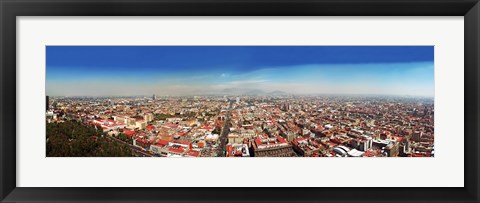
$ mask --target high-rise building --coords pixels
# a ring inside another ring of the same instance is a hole
[[[155,100],[156,100],[156,96],[157,95],[153,94],[152,99]]]
[[[239,104],[240,102],[240,98],[238,97],[236,97],[236,103]]]
[[[49,106],[49,96],[46,96],[46,109],[48,112]]]

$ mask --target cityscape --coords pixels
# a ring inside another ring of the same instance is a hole
[[[47,46],[46,104],[46,157],[293,157],[434,157],[434,84],[433,47],[429,46]]]

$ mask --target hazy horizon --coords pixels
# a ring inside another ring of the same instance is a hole
[[[96,96],[84,95],[69,95],[71,96],[63,95],[45,95],[51,97],[58,97],[81,98],[144,98],[142,97],[150,98],[154,95],[158,98],[157,99],[164,97],[166,98],[185,97],[193,97],[197,96],[202,97],[222,97],[226,96],[233,97],[264,97],[268,96],[283,97],[289,97],[293,96],[297,97],[305,97],[328,96],[337,96],[368,97],[401,97],[422,98],[426,98],[433,99],[435,96],[423,96],[395,94],[352,94],[330,93],[332,94],[327,93],[309,94],[289,94],[291,93],[279,94],[268,93],[263,95],[259,94],[253,95],[255,94],[196,94],[174,95],[160,95],[154,94],[146,95],[100,95]]]
[[[50,96],[81,96],[100,97],[133,96],[137,95],[178,96],[237,94],[261,94],[277,91],[298,95],[313,94],[334,94],[419,96],[434,97],[434,79],[433,46],[47,46],[46,94]]]

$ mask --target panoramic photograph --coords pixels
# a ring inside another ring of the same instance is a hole
[[[46,99],[45,112],[47,157],[227,157],[332,157],[434,157],[434,46],[46,46]]]

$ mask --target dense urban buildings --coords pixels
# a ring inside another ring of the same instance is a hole
[[[434,46],[46,46],[46,134],[47,156],[135,156],[170,157],[417,157],[434,157],[434,99],[435,95],[434,70]]]
[[[46,114],[47,126],[55,123],[74,122],[95,128],[102,136],[127,147],[132,150],[131,156],[186,157],[430,157],[434,156],[434,111],[433,98],[421,97],[366,95],[290,95],[285,93],[276,95],[240,95],[171,97],[167,96],[137,97],[47,97],[48,107]]]

